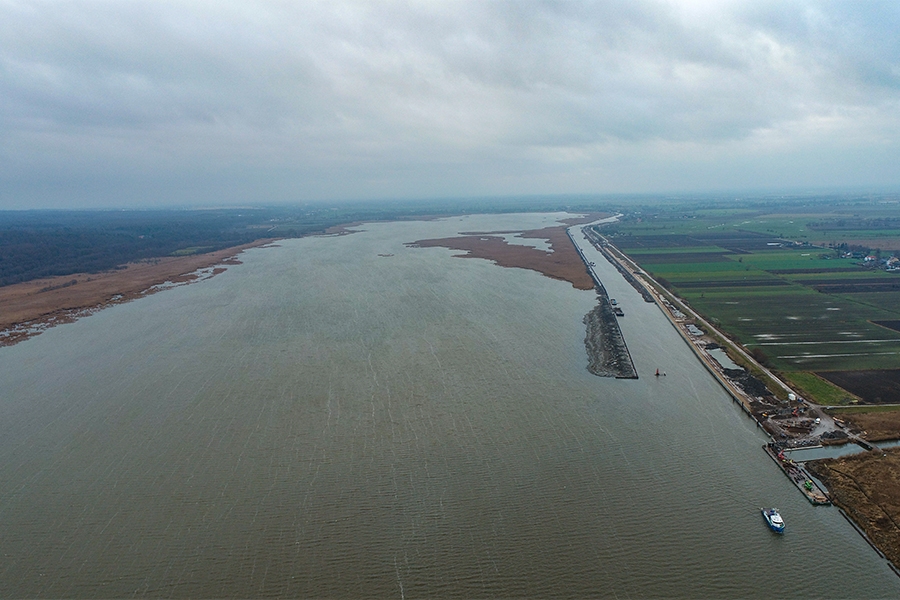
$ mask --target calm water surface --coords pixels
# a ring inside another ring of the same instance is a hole
[[[654,305],[645,304],[599,255],[594,262],[627,315],[620,321],[641,379],[602,379],[587,374],[582,318],[595,303],[595,295],[525,270],[500,268],[484,260],[458,260],[449,249],[406,249],[404,242],[474,230],[531,229],[551,224],[549,215],[507,215],[364,225],[356,235],[283,241],[277,248],[251,250],[223,275],[103,311],[0,352],[0,597],[473,597],[900,598],[900,581],[834,509],[811,507],[759,449],[765,438],[715,383]],[[788,522],[784,537],[768,532],[757,507],[778,505]]]

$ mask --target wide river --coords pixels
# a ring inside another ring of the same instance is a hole
[[[527,229],[548,225],[561,215],[466,216],[433,221],[366,224],[354,235],[289,240],[242,254],[243,262],[208,280],[119,305],[0,351],[0,597],[443,597],[776,598],[899,598],[900,580],[833,507],[811,507],[760,449],[766,438],[708,374],[655,305],[648,304],[598,255],[596,269],[627,315],[620,322],[640,379],[620,380],[591,376],[586,369],[583,316],[595,305],[596,295],[526,270],[501,268],[485,260],[453,258],[450,250],[406,248],[404,242],[470,231]],[[788,523],[783,537],[766,529],[758,507],[778,506]]]

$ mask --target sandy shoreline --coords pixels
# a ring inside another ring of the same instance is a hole
[[[261,239],[250,243],[209,253],[178,257],[160,257],[127,264],[120,268],[99,273],[82,273],[29,281],[0,288],[0,346],[9,346],[38,334],[50,327],[86,316],[111,305],[126,302],[160,290],[164,284],[184,284],[213,276],[225,270],[228,264],[239,264],[238,255],[246,249],[271,244],[275,239]]]

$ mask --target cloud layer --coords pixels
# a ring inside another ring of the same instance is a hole
[[[887,187],[900,185],[900,36],[900,9],[895,2],[732,1],[446,2],[136,1],[0,1],[0,207],[264,203],[351,198],[399,198],[548,193],[596,193],[847,186]]]

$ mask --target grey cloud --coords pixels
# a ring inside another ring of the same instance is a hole
[[[665,173],[675,164],[661,147],[691,148],[702,186],[728,186],[729,180],[709,181],[709,156],[729,156],[737,162],[719,171],[733,173],[737,164],[765,157],[761,139],[837,153],[845,141],[816,124],[859,131],[860,144],[877,133],[881,152],[897,153],[897,90],[900,74],[899,10],[891,3],[752,1],[716,4],[654,1],[382,3],[208,2],[24,2],[0,1],[0,185],[1,203],[12,203],[36,181],[57,181],[59,190],[107,189],[113,197],[132,184],[166,194],[203,188],[186,182],[228,178],[235,193],[283,200],[322,197],[518,193],[517,180],[561,192],[583,192],[683,185],[680,178],[658,179],[640,175],[642,165],[670,161],[647,172]],[[610,169],[615,154],[634,157],[629,168]],[[691,163],[679,155],[678,168],[691,172]]]

